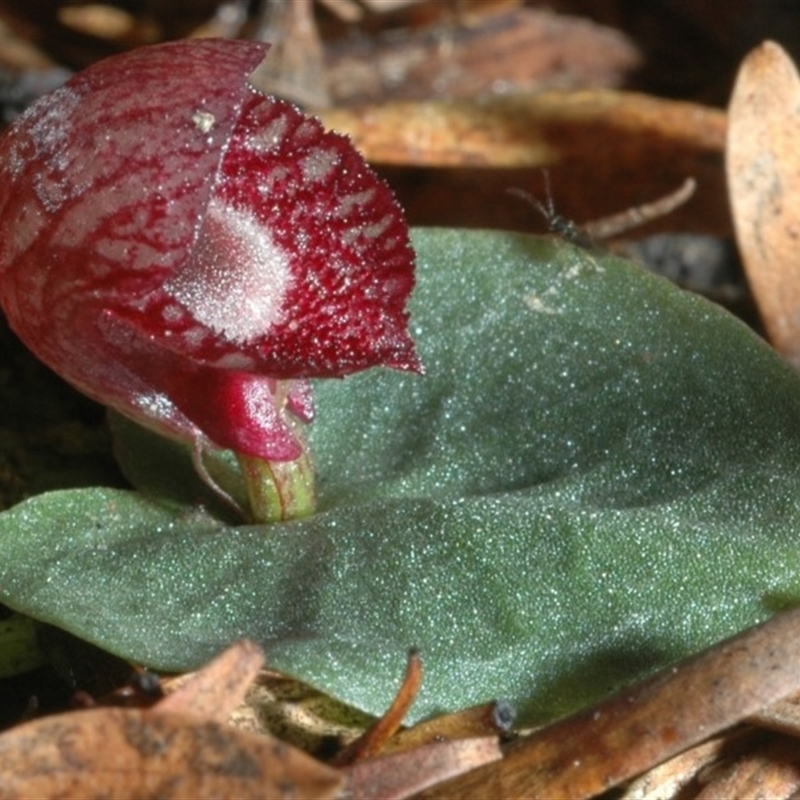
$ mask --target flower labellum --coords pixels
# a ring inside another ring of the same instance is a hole
[[[281,464],[306,457],[297,423],[310,421],[313,413],[308,377],[339,377],[377,365],[421,372],[407,328],[406,303],[414,285],[413,258],[403,214],[388,188],[375,176],[346,138],[330,132],[291,105],[256,91],[246,79],[266,54],[267,44],[230,40],[194,40],[146,47],[97,63],[33,105],[0,138],[0,302],[12,328],[39,358],[82,392],[157,431],[192,444],[196,455],[208,448],[227,448],[260,464]]]

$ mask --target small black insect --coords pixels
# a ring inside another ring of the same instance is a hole
[[[542,170],[545,186],[547,205],[543,204],[538,198],[525,190],[515,187],[507,189],[508,193],[524,200],[541,213],[547,224],[549,231],[571,243],[587,249],[592,249],[596,248],[596,242],[585,229],[569,219],[561,215],[556,211],[552,195],[548,170]]]
[[[598,249],[598,242],[609,239],[670,213],[689,199],[696,189],[696,180],[688,177],[678,189],[652,202],[629,208],[625,211],[580,225],[564,217],[556,212],[552,196],[548,171],[543,169],[547,202],[547,206],[527,191],[515,187],[506,190],[511,194],[521,198],[538,210],[546,220],[549,230],[569,242],[587,249]]]

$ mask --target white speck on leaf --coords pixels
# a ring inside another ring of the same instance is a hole
[[[531,292],[523,297],[526,305],[534,312],[548,314],[557,314],[561,313],[559,310],[546,304],[542,297],[535,292]]]

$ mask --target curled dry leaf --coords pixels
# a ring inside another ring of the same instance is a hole
[[[760,730],[751,726],[740,726],[724,735],[710,740],[662,764],[629,784],[619,800],[664,800],[669,797],[684,800],[716,800],[720,798],[793,798],[800,787],[800,753],[795,739]]]
[[[800,129],[800,79],[793,63],[784,50],[773,42],[765,42],[749,54],[740,68],[729,107],[729,125],[726,156],[726,166],[736,237],[750,284],[771,342],[796,366],[800,368],[800,276],[797,253],[800,242],[800,149],[796,146]]]
[[[796,691],[799,683],[797,665],[800,660],[800,607],[775,617],[614,696],[596,706],[547,727],[512,745],[501,763],[488,765],[425,794],[427,800],[483,798],[490,796],[502,800],[526,796],[588,798],[622,783]]]
[[[191,714],[208,721],[226,722],[234,710],[244,699],[246,692],[255,679],[264,661],[263,653],[257,645],[246,639],[231,646],[199,671],[186,677],[169,695],[158,704],[157,710],[163,713],[176,713]]]
[[[343,775],[272,737],[241,732],[224,724],[256,675],[264,660],[261,650],[250,641],[240,641],[223,652],[202,669],[181,682],[169,696],[150,709],[99,708],[41,719],[15,728],[0,737],[0,796],[78,797],[102,795],[108,797],[297,797],[321,798],[338,797]]]

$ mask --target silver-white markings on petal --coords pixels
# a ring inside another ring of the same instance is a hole
[[[270,327],[280,321],[284,299],[292,280],[288,254],[274,242],[269,233],[257,219],[248,212],[228,206],[217,200],[212,200],[210,204],[191,259],[163,288],[187,309],[197,321],[234,343],[244,344],[268,333]]]

